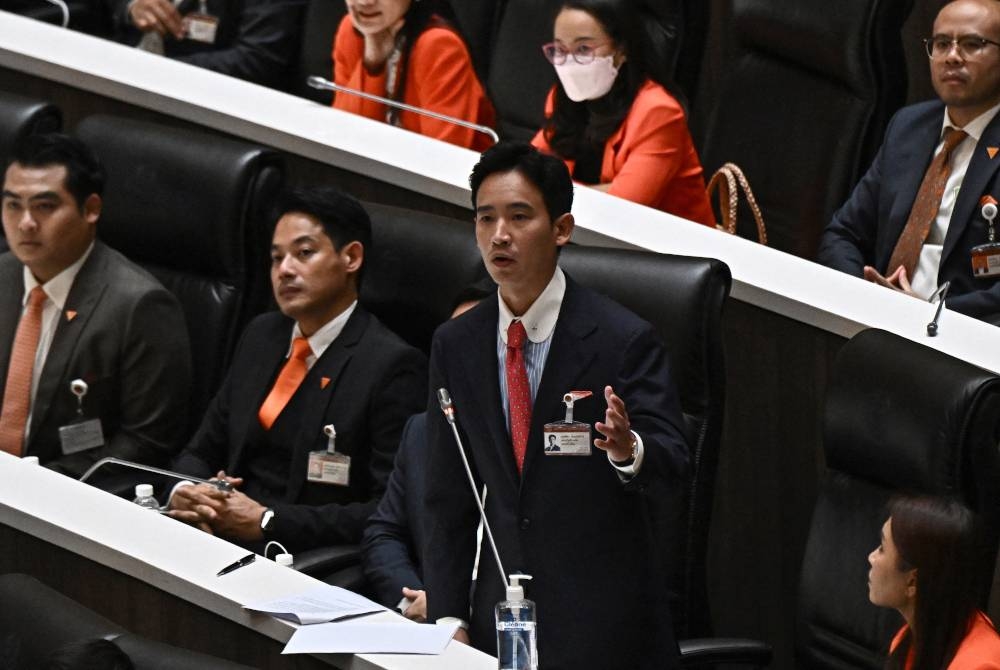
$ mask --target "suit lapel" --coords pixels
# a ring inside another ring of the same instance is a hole
[[[100,243],[96,243],[90,256],[81,268],[72,286],[58,321],[39,381],[32,412],[30,436],[40,435],[40,428],[56,395],[61,392],[69,392],[67,367],[74,354],[79,340],[97,309],[107,287],[105,282],[107,259],[105,248]],[[92,383],[97,380],[88,377],[90,370],[81,369],[76,372],[87,382]]]
[[[567,275],[567,287],[534,404],[522,479],[526,479],[535,460],[541,457],[544,428],[545,424],[564,419],[565,407],[562,400],[565,393],[576,388],[579,379],[589,367],[596,352],[591,335],[597,330],[597,324],[581,306],[579,287]]]
[[[245,452],[249,432],[253,424],[259,421],[258,412],[269,392],[278,371],[284,364],[290,343],[293,324],[291,319],[282,319],[265,340],[265,349],[255,352],[245,378],[241,375],[235,378],[244,379],[245,389],[257,389],[255,394],[245,394],[237,390],[235,394],[236,399],[242,401],[238,407],[233,407],[231,424],[233,428],[232,443],[236,447],[231,454],[227,467],[227,472],[239,472]]]
[[[3,384],[5,384],[11,350],[23,307],[23,300],[24,290],[22,266],[18,263],[8,267],[0,280],[7,289],[0,291],[0,404],[2,404]]]
[[[304,393],[305,404],[298,433],[295,439],[285,498],[288,503],[297,499],[305,482],[309,455],[320,436],[315,432],[322,428],[315,419],[328,416],[327,409],[338,389],[341,376],[353,356],[357,346],[368,326],[370,315],[361,308],[356,307],[341,333],[328,347],[310,370],[297,393]],[[321,381],[325,378],[329,380],[326,384]],[[349,388],[343,391],[349,393]]]
[[[958,241],[973,218],[978,215],[977,209],[980,198],[986,193],[987,186],[994,176],[1000,163],[1000,156],[991,159],[986,148],[1000,146],[1000,113],[998,113],[987,127],[975,148],[955,204],[944,243],[940,267],[944,266],[947,258],[955,249]]]

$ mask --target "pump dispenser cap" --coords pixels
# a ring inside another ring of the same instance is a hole
[[[286,553],[276,554],[274,561],[279,565],[287,567],[293,567],[293,555]]]
[[[509,577],[509,584],[507,588],[507,601],[524,601],[524,588],[519,582],[523,580],[530,580],[533,578],[529,575],[521,574],[511,574]]]
[[[149,484],[139,484],[135,486],[135,493],[136,497],[149,497],[153,496],[153,486]]]

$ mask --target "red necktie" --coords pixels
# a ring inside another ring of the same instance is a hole
[[[292,341],[292,353],[279,374],[269,394],[259,410],[258,417],[261,424],[265,429],[270,429],[276,419],[292,397],[306,375],[308,370],[305,359],[312,353],[307,338],[297,337]]]
[[[886,272],[888,277],[901,265],[906,269],[908,279],[912,281],[923,244],[938,213],[946,184],[951,171],[950,156],[955,147],[967,137],[966,133],[950,127],[944,130],[944,144],[942,149],[932,161],[927,170],[919,189],[906,224],[895,247]]]
[[[505,367],[509,408],[510,431],[514,455],[518,471],[522,473],[531,421],[531,401],[530,390],[523,352],[526,334],[523,324],[519,321],[513,321],[507,329],[507,347]]]
[[[0,415],[0,449],[19,457],[23,452],[24,435],[31,402],[31,389],[34,365],[41,329],[43,307],[47,296],[41,286],[36,286],[29,294],[28,303],[19,323],[12,348],[3,398],[3,406]]]

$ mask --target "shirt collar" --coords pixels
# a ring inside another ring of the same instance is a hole
[[[558,318],[566,287],[565,273],[557,266],[554,273],[547,286],[524,314],[520,317],[520,321],[524,324],[528,339],[534,343],[544,342],[550,337],[554,329]],[[499,316],[499,329],[502,340],[506,345],[507,339],[507,330],[515,317],[498,292]]]
[[[945,112],[942,125],[942,136],[946,128],[953,127],[965,131],[970,136],[976,144],[980,140],[982,135],[986,128],[1000,110],[1000,103],[984,112],[968,123],[962,128],[958,128],[951,120],[947,110]]]
[[[41,286],[48,298],[55,304],[60,312],[64,309],[70,291],[77,275],[94,248],[94,242],[91,242],[85,252],[73,263],[43,285],[39,283],[27,266],[23,266],[23,279],[25,291],[22,300],[22,305],[27,303],[28,296],[35,287]]]
[[[307,338],[313,355],[317,360],[340,334],[358,304],[356,299],[350,306]],[[295,338],[303,337],[299,324],[296,322],[293,329],[288,351],[286,357],[292,353],[291,343]]]

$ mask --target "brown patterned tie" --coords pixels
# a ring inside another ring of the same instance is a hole
[[[276,419],[287,404],[309,371],[305,361],[312,352],[307,339],[302,337],[296,337],[292,343],[292,352],[277,378],[269,394],[259,410],[258,417],[261,424],[265,429],[270,429]]]
[[[0,449],[16,456],[21,456],[23,452],[25,431],[31,403],[31,390],[34,364],[41,331],[43,306],[47,297],[41,286],[36,286],[29,294],[27,306],[19,322],[11,352],[3,399],[3,406],[0,412]]]
[[[529,384],[523,350],[527,332],[520,320],[512,322],[508,328],[507,349],[505,368],[508,395],[510,430],[513,450],[518,472],[522,473],[530,427],[532,410]]]
[[[951,153],[958,144],[968,136],[965,132],[949,127],[944,130],[944,147],[931,162],[920,186],[905,227],[895,247],[885,274],[890,276],[901,264],[906,270],[908,280],[912,280],[922,247],[927,237],[933,222],[937,217],[946,184],[951,171],[950,160]]]

